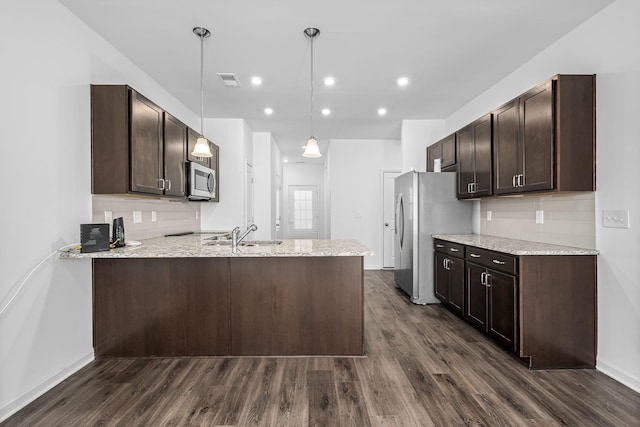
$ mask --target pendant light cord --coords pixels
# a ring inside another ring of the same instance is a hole
[[[204,80],[204,68],[203,53],[203,49],[205,34],[204,32],[200,34],[201,44],[200,49],[201,63],[200,72],[201,76],[200,81],[200,111],[201,121],[200,119],[201,125],[201,136],[205,137],[204,136],[203,129],[204,104],[203,86]]]
[[[310,40],[311,44],[310,51],[311,56],[310,65],[310,83],[311,87],[310,94],[310,132],[311,138],[314,138],[313,115],[313,104],[314,86],[313,81],[314,83],[314,75],[313,70],[314,72],[313,62],[314,58],[313,51],[313,43],[314,37],[311,37]]]

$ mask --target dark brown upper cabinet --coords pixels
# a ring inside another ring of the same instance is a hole
[[[455,133],[427,147],[427,166],[426,170],[429,172],[434,172],[434,160],[439,158],[441,161],[441,171],[446,172],[456,172],[456,135]]]
[[[166,112],[154,103],[127,85],[91,85],[92,154],[92,194],[134,194],[176,197],[185,197],[186,188],[185,179],[185,167],[187,136],[187,126]]]
[[[456,133],[457,140],[458,182],[457,197],[461,199],[492,195],[492,117],[490,113],[463,128]]]
[[[164,112],[164,164],[165,194],[171,196],[182,197],[186,197],[185,161],[186,157],[187,135],[187,131],[188,127],[169,113]]]
[[[494,182],[494,194],[514,194],[526,192],[544,192],[595,191],[595,75],[557,75],[548,81],[530,90],[494,111],[493,148]]]

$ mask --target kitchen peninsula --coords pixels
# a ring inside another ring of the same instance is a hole
[[[61,258],[92,258],[93,272],[94,348],[96,357],[205,356],[362,355],[364,351],[363,338],[363,257],[372,253],[355,240],[285,240],[280,244],[262,244],[258,242],[232,249],[230,245],[209,240],[205,233],[176,237],[162,237],[144,240],[141,246],[115,249],[107,252],[89,253],[69,252],[61,254]]]

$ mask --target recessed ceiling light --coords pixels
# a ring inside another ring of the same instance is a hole
[[[333,86],[335,83],[335,78],[334,78],[330,76],[324,79],[324,84],[327,86]]]
[[[323,108],[325,109],[321,109],[323,110],[321,111],[324,116],[330,115],[331,111],[329,108]]]
[[[386,115],[387,111],[385,108],[379,108],[377,112],[378,112],[378,115],[382,116]]]
[[[408,85],[409,81],[410,80],[406,77],[401,77],[397,79],[397,82],[398,86],[404,87],[404,86]]]
[[[283,159],[284,164],[285,163],[288,163],[288,159],[284,158],[286,159]]]
[[[265,114],[270,115],[273,113],[273,109],[271,108],[265,108],[264,110]]]
[[[262,84],[262,81],[261,77],[257,76],[253,76],[251,79],[251,83],[256,86],[258,86]]]

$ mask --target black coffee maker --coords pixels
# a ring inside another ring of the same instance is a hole
[[[113,220],[112,234],[111,245],[110,243],[111,248],[121,247],[125,247],[125,239],[124,222],[123,217],[118,217]]]

